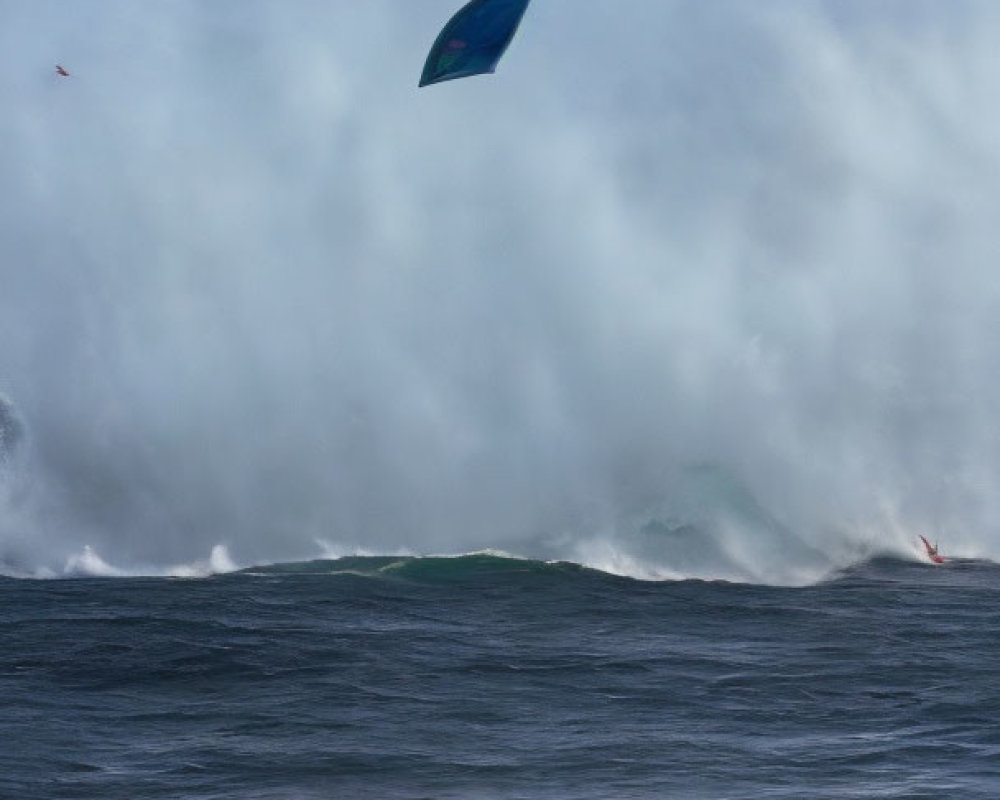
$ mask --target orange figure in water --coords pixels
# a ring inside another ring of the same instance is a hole
[[[941,564],[945,562],[945,558],[938,554],[938,548],[936,544],[932,545],[924,536],[920,535],[919,537],[923,543],[928,556],[935,564]]]

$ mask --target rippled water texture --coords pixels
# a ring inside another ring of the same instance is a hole
[[[2,580],[0,676],[0,796],[23,798],[491,798],[996,798],[1000,792],[998,569],[988,562],[960,562],[934,567],[891,560],[874,561],[810,588],[769,588],[717,582],[639,582],[581,568],[483,555],[451,559],[356,558],[272,567],[203,579],[121,578],[42,581]]]

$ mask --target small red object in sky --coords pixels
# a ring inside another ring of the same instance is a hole
[[[71,74],[60,65],[56,65],[56,71],[60,76],[67,77]]]

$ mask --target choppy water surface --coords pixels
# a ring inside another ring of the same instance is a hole
[[[36,581],[5,579],[0,584],[0,796],[24,798],[663,798],[994,798],[1000,795],[999,568],[986,562],[953,562],[941,568],[890,560],[870,562],[811,588],[773,588],[710,582],[639,582],[577,567],[479,555],[452,559],[355,558],[262,568],[204,579],[125,578]]]

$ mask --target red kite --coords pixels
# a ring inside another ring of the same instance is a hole
[[[70,73],[60,65],[56,65],[56,71],[58,75],[65,77],[69,77]]]

